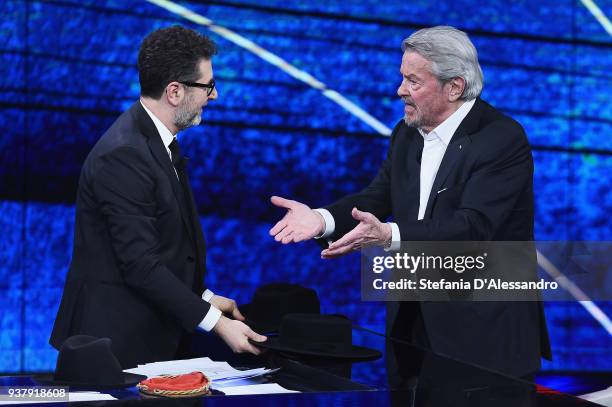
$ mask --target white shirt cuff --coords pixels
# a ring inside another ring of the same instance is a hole
[[[329,236],[334,233],[335,227],[335,223],[334,219],[332,215],[328,210],[321,208],[313,209],[321,214],[324,220],[325,228],[322,235],[316,236],[315,235],[315,239],[325,238]]]
[[[207,289],[206,289],[202,295],[202,299],[207,302],[210,302],[211,298],[215,295],[214,294],[211,290]]]
[[[204,319],[203,318],[202,322],[197,326],[207,332],[210,332],[214,327],[222,315],[221,311],[212,305],[210,305],[210,308]]]
[[[397,251],[400,249],[401,245],[401,238],[399,228],[397,224],[393,222],[389,222],[387,223],[391,226],[392,236],[391,243],[389,247],[384,248],[385,251]]]

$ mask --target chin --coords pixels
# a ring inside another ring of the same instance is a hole
[[[418,128],[420,124],[419,120],[415,118],[415,119],[410,118],[409,116],[405,115],[404,117],[404,121],[407,126],[414,127]]]

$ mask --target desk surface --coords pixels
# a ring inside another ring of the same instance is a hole
[[[376,360],[354,363],[325,359],[301,358],[269,352],[264,357],[233,356],[229,363],[236,365],[249,365],[254,364],[281,367],[279,371],[263,380],[280,383],[283,387],[301,391],[302,393],[247,396],[233,396],[217,395],[188,399],[157,399],[143,398],[135,388],[120,390],[106,391],[121,400],[109,402],[113,405],[129,404],[166,406],[229,405],[289,405],[298,406],[325,405],[428,406],[558,406],[579,406],[596,405],[575,397],[439,355],[403,342],[386,340],[382,335],[358,329],[353,332],[353,343],[376,349],[383,353],[383,357]],[[32,376],[0,376],[0,386],[37,386]],[[214,343],[206,346],[213,351],[200,356],[208,356],[215,360],[224,360],[226,355],[216,355]],[[94,402],[99,406],[108,402]]]

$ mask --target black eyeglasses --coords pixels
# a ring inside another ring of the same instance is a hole
[[[212,78],[208,84],[197,83],[199,82],[180,81],[178,82],[186,86],[192,87],[205,88],[207,92],[207,96],[211,95],[215,87],[215,82]]]

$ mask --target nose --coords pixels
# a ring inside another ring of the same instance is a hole
[[[405,81],[402,81],[400,85],[397,90],[397,95],[400,97],[409,96],[409,88]]]

